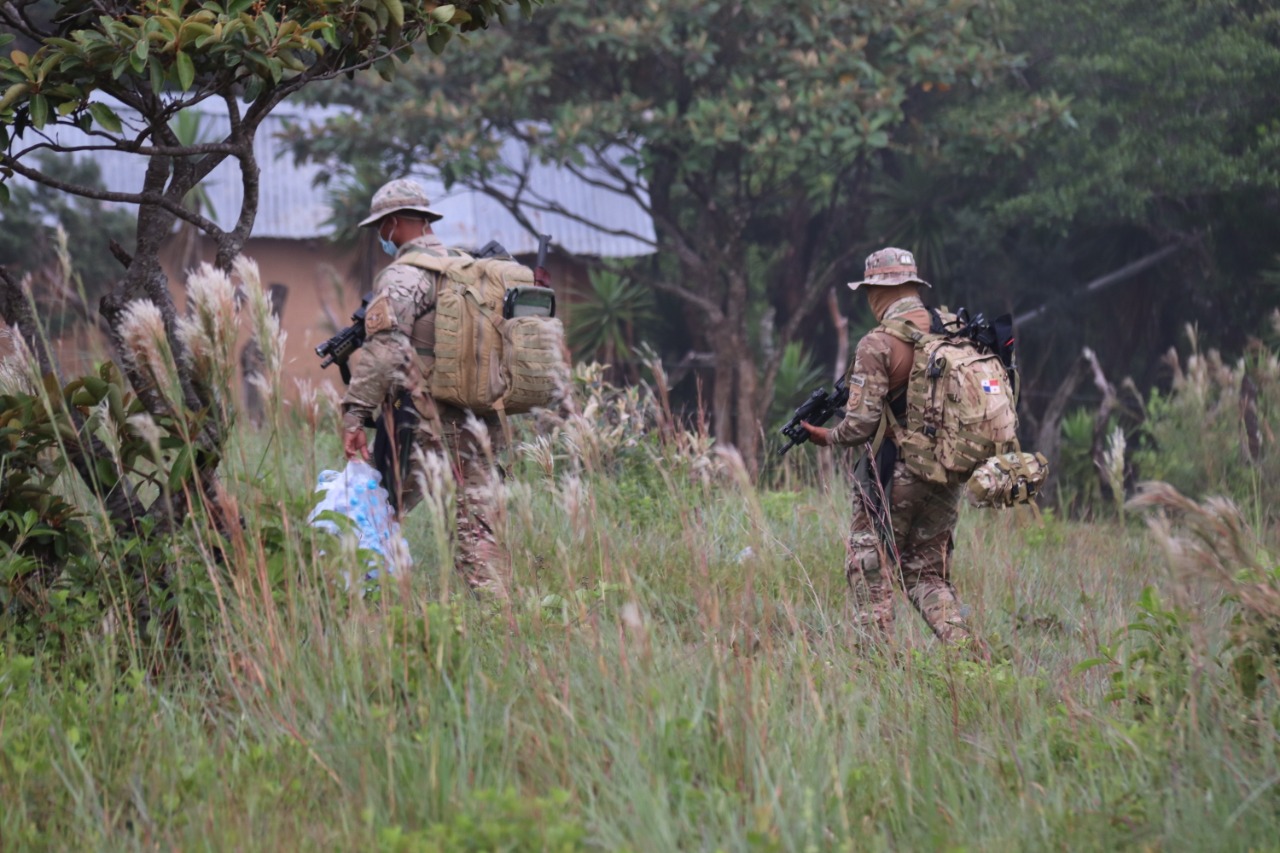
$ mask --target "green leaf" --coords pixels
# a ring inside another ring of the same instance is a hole
[[[152,57],[148,62],[149,73],[152,90],[158,93],[163,91],[165,87],[165,73],[157,57]]]
[[[122,123],[120,119],[109,106],[98,102],[88,104],[88,109],[94,121],[109,133],[120,133],[122,129]]]
[[[3,183],[0,183],[0,206],[7,206],[10,201],[10,192],[7,185]]]
[[[261,77],[253,76],[245,86],[244,93],[244,98],[246,102],[252,103],[258,98],[262,91],[265,83]]]
[[[42,129],[48,121],[49,113],[48,101],[44,95],[38,94],[31,98],[29,107],[31,124],[37,129]]]
[[[384,4],[389,14],[391,22],[398,28],[402,28],[404,24],[405,13],[401,0],[384,0]],[[442,6],[433,11],[431,15],[435,16],[441,9],[447,8],[452,10],[453,6]],[[448,18],[443,18],[442,20],[448,20]]]
[[[175,57],[175,64],[177,72],[179,85],[182,91],[185,92],[189,90],[194,82],[195,70],[193,62],[188,54],[179,50]]]
[[[452,37],[452,30],[442,27],[437,29],[427,37],[428,46],[431,51],[436,54],[440,54],[444,49]]]
[[[188,445],[178,452],[170,469],[167,482],[170,492],[177,492],[189,478],[193,467],[193,450]]]

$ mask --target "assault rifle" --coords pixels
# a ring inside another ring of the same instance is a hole
[[[353,352],[363,346],[365,339],[365,319],[367,308],[373,296],[371,292],[363,296],[360,307],[353,313],[351,325],[342,329],[336,334],[315,348],[316,355],[322,359],[321,368],[325,368],[331,364],[337,364],[344,383],[350,384],[351,377],[348,359]]]
[[[801,424],[805,422],[815,426],[821,426],[845,408],[849,395],[846,378],[842,378],[834,385],[832,393],[828,393],[825,388],[816,389],[794,412],[793,418],[781,429],[781,433],[790,440],[781,450],[779,455],[783,455],[792,448],[810,440],[809,433]]]

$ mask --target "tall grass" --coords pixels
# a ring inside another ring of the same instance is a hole
[[[170,541],[183,648],[151,650],[111,618],[85,628],[56,653],[22,654],[9,643],[0,662],[0,847],[65,849],[694,850],[963,849],[1273,849],[1280,834],[1276,680],[1246,696],[1223,656],[1238,608],[1220,601],[1222,588],[1169,572],[1165,553],[1136,528],[984,512],[963,516],[956,549],[955,580],[994,661],[979,664],[938,645],[903,600],[894,648],[860,647],[842,575],[850,497],[841,482],[774,492],[750,487],[740,460],[701,434],[672,428],[666,413],[642,390],[614,390],[583,373],[577,413],[544,420],[517,440],[503,492],[516,593],[504,602],[472,600],[453,577],[437,509],[424,505],[405,521],[416,566],[371,590],[344,586],[366,557],[304,524],[317,469],[339,465],[336,413],[323,393],[270,394],[264,429],[237,428],[220,473],[245,525],[222,536],[193,521]],[[1167,590],[1175,608],[1143,589]]]

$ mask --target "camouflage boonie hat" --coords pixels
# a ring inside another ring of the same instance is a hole
[[[359,223],[360,227],[372,225],[389,215],[403,210],[414,211],[424,214],[429,221],[435,221],[442,218],[442,214],[432,209],[426,193],[417,181],[410,179],[398,179],[385,184],[374,194],[371,204],[370,215]]]
[[[866,259],[863,280],[848,283],[849,288],[856,291],[861,285],[882,285],[887,286],[908,283],[915,283],[930,287],[929,283],[918,277],[915,259],[911,252],[895,248],[885,248],[875,252]]]

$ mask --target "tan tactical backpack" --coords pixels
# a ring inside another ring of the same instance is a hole
[[[504,301],[510,289],[534,287],[533,270],[507,258],[476,258],[463,254],[441,257],[423,253],[409,253],[396,261],[440,273],[435,310],[434,363],[429,378],[429,392],[433,398],[481,415],[494,413],[517,414],[552,405],[568,382],[568,368],[565,358],[564,331],[560,319],[548,315],[504,318]]]
[[[1007,371],[999,355],[977,345],[971,338],[946,333],[946,328],[958,325],[955,315],[940,313],[935,328],[943,328],[943,332],[923,331],[902,321],[884,321],[881,327],[891,335],[914,346],[914,359],[906,391],[906,425],[898,430],[899,452],[907,467],[920,478],[936,483],[966,479],[991,457],[1017,449],[1015,397]]]

